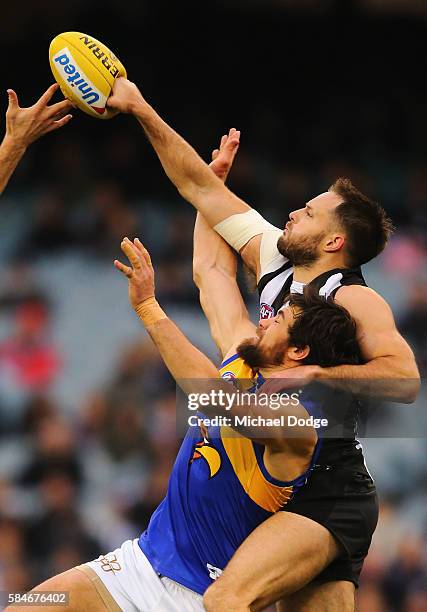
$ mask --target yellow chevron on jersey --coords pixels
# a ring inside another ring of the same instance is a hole
[[[268,481],[262,472],[255,453],[253,442],[249,439],[241,436],[227,427],[221,427],[221,441],[236,475],[241,485],[247,494],[256,504],[269,512],[273,513],[277,512],[280,508],[288,502],[293,492],[293,486],[289,485],[279,486]]]
[[[220,431],[222,444],[235,474],[246,493],[256,504],[268,512],[275,513],[290,500],[294,488],[286,483],[275,484],[267,479],[260,466],[253,441],[240,435],[229,427],[223,426]],[[261,375],[246,364],[241,357],[236,354],[224,361],[219,371],[222,378],[232,382],[241,380],[243,390],[255,389]]]

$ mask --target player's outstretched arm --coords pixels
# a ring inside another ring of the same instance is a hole
[[[202,412],[209,416],[219,416],[232,417],[230,425],[244,435],[279,452],[291,448],[293,453],[311,456],[316,434],[311,424],[305,424],[308,414],[303,406],[291,404],[277,407],[277,397],[274,409],[264,402],[255,403],[245,397],[249,394],[238,395],[233,387],[219,377],[217,368],[204,354],[195,347],[175,324],[169,319],[155,299],[154,273],[149,254],[137,238],[132,242],[126,237],[121,244],[122,250],[128,259],[130,267],[115,259],[114,266],[128,278],[129,301],[156,345],[166,366],[181,388],[188,394],[207,395],[215,400],[208,399],[208,404],[200,404]],[[265,425],[251,421],[260,417],[271,420],[272,408],[276,417],[283,415],[285,424]],[[289,414],[305,421],[296,427],[286,425]],[[234,418],[250,417],[247,424]]]
[[[201,213],[197,213],[194,231],[193,250],[193,279],[199,290],[201,306],[208,320],[212,337],[219,349],[223,358],[227,358],[241,340],[254,335],[255,327],[251,322],[236,280],[237,263],[235,253],[219,234],[211,228]],[[240,133],[232,127],[228,134],[222,137],[219,149],[215,149],[212,154],[211,169],[224,183],[226,179],[238,149]]]
[[[169,319],[155,299],[154,273],[149,253],[137,238],[132,243],[128,238],[124,238],[121,244],[122,250],[132,266],[125,265],[118,260],[114,261],[114,266],[127,277],[129,282],[129,300],[132,307],[141,320],[157,347],[165,363],[172,375],[176,380],[184,379],[191,374],[191,378],[209,379],[218,377],[218,371],[214,364],[200,351],[195,347],[191,343],[173,322]]]
[[[17,95],[12,89],[8,90],[9,103],[6,115],[6,133],[3,141],[0,146],[0,194],[2,193],[19,162],[30,144],[48,132],[58,129],[68,123],[72,117],[69,112],[72,107],[71,103],[67,100],[48,106],[49,102],[59,86],[55,84],[50,87],[33,106],[26,108],[20,108]]]
[[[189,144],[170,127],[145,100],[135,84],[122,77],[115,81],[112,95],[108,101],[108,106],[125,113],[131,113],[137,118],[156,152],[167,175],[184,198],[203,214],[209,225],[221,233],[230,245],[238,251],[242,251],[242,256],[254,272],[259,272],[260,240],[256,238],[273,227],[253,209],[229,190]]]

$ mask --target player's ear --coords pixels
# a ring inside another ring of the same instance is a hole
[[[302,348],[294,347],[289,347],[288,352],[288,358],[293,361],[297,361],[300,362],[307,358],[310,352],[310,346],[306,346]]]
[[[335,252],[340,250],[343,248],[345,241],[345,237],[340,234],[331,234],[325,239],[324,248],[325,252]]]

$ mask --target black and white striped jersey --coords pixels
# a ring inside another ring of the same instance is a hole
[[[327,403],[333,406],[340,406],[340,413],[337,421],[337,414],[327,415],[330,423],[340,430],[342,437],[335,439],[324,439],[321,462],[331,462],[335,461],[341,452],[360,452],[361,446],[355,438],[361,403],[356,397],[338,389],[331,388],[327,390],[330,399]],[[258,287],[260,298],[260,318],[268,318],[274,316],[287,300],[291,293],[303,293],[305,284],[293,280],[293,265],[283,257],[283,264],[275,270],[266,272],[259,280]],[[323,273],[308,283],[317,287],[320,295],[326,297],[334,296],[341,286],[357,285],[367,286],[360,268],[351,269],[341,268],[336,268]],[[278,264],[278,257],[274,263]]]
[[[302,293],[305,285],[293,279],[293,267],[290,261],[284,259],[283,265],[275,270],[265,274],[259,279],[258,288],[260,299],[260,318],[267,318],[275,316],[286,300],[287,296],[292,293]],[[360,268],[348,269],[350,268],[336,268],[323,273],[308,283],[317,287],[320,295],[326,297],[334,297],[340,286],[357,285],[367,286]]]

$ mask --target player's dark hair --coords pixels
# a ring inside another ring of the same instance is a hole
[[[359,346],[356,337],[356,323],[347,310],[338,304],[331,298],[320,297],[316,290],[308,285],[304,290],[304,294],[290,294],[289,305],[293,310],[295,320],[289,330],[289,342],[291,346],[302,349],[308,346],[310,350],[309,354],[302,362],[307,365],[318,365],[322,367],[331,367],[344,364],[356,365],[361,363],[361,356]]]
[[[335,208],[334,212],[340,225],[346,233],[347,237],[346,243],[348,258],[348,266],[356,267],[366,263],[378,255],[385,247],[394,228],[391,220],[387,215],[384,209],[376,202],[367,197],[356,188],[348,178],[340,178],[328,189],[341,197],[343,201]]]

